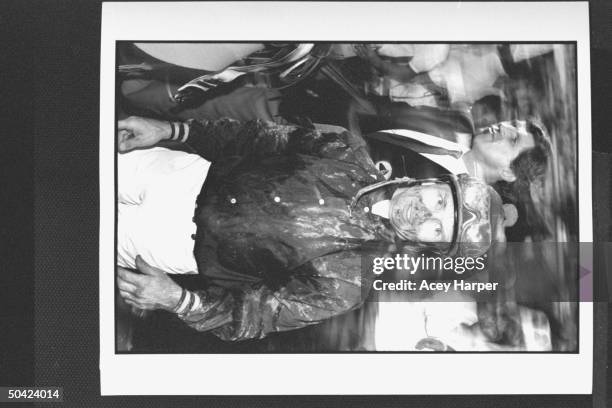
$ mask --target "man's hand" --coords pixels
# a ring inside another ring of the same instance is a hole
[[[123,268],[118,267],[118,273],[117,284],[121,295],[127,304],[146,310],[150,310],[161,309],[170,311],[174,309],[181,297],[182,293],[182,288],[177,284],[162,271],[149,265],[140,257],[140,256],[136,256],[136,267],[142,274],[135,273]]]
[[[124,120],[118,121],[118,146],[120,152],[126,152],[138,148],[143,148],[150,147],[165,139],[169,139],[171,134],[171,126],[169,122],[162,121],[154,119],[131,116]]]

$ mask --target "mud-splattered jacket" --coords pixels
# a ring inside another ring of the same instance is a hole
[[[238,340],[263,337],[272,332],[290,330],[316,323],[358,307],[363,302],[361,256],[387,247],[391,239],[390,231],[380,218],[369,211],[372,203],[365,196],[350,213],[348,204],[360,188],[383,180],[370,158],[364,141],[348,132],[326,133],[311,129],[270,124],[259,121],[245,123],[225,119],[212,122],[191,122],[188,143],[201,156],[213,163],[198,199],[194,220],[197,225],[194,252],[200,273],[208,284],[206,289],[195,292],[199,299],[181,318],[192,327],[201,331],[210,330],[224,340]]]

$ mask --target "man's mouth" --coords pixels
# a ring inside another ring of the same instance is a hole
[[[409,225],[413,224],[414,219],[417,215],[418,211],[418,206],[416,200],[412,199],[409,199],[404,201],[398,209],[396,213],[397,219],[402,225]]]
[[[403,218],[402,221],[406,223],[410,223],[412,219],[414,205],[412,201],[410,203],[405,206],[403,211],[402,214]]]
[[[481,128],[480,131],[473,137],[476,138],[481,138],[482,141],[486,141],[487,137],[489,140],[489,142],[496,142],[499,135],[499,133],[494,127],[490,126],[491,127]]]
[[[498,130],[492,127],[488,129],[489,130],[491,138],[491,142],[496,142],[500,133]]]

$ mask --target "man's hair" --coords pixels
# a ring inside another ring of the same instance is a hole
[[[527,149],[522,152],[511,162],[510,167],[517,179],[513,182],[499,181],[492,185],[502,198],[504,203],[524,204],[526,202],[531,202],[530,185],[538,179],[543,179],[547,171],[550,157],[552,154],[552,146],[544,127],[537,121],[531,119],[526,121],[527,131],[533,135],[534,141],[534,147]]]
[[[516,181],[518,189],[528,188],[531,183],[536,180],[543,177],[547,171],[549,159],[552,153],[552,146],[544,127],[538,122],[534,120],[526,120],[526,130],[533,135],[534,142],[535,146],[523,151],[511,162],[510,167],[516,177]]]

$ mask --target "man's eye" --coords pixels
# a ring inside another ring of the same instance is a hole
[[[433,231],[436,237],[440,237],[442,233],[442,225],[437,221],[436,220],[434,226]]]
[[[443,228],[439,227],[435,229],[435,237],[438,239],[442,237],[442,229]]]
[[[437,207],[437,209],[443,209],[446,205],[446,197],[442,195],[440,195],[436,203]]]

